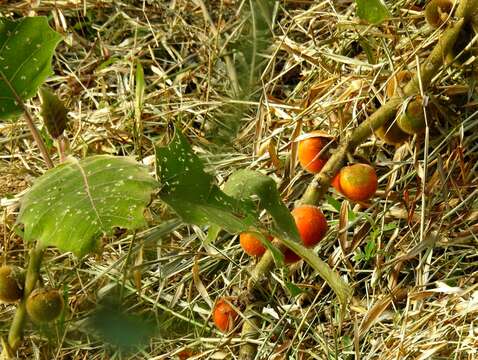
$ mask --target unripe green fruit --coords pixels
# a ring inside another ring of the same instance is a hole
[[[34,323],[41,323],[50,322],[56,319],[62,313],[64,306],[64,302],[63,298],[58,290],[43,288],[37,288],[29,295],[26,304],[27,313]]]
[[[0,301],[7,303],[12,303],[17,301],[21,298],[23,294],[24,276],[24,272],[20,268],[13,266],[5,265],[0,267]]]
[[[408,103],[406,110],[397,118],[397,123],[401,130],[410,135],[422,133],[426,129],[426,124],[423,107],[421,99],[417,98]]]
[[[375,131],[375,135],[383,141],[388,144],[395,145],[399,145],[406,141],[410,135],[402,131],[395,121],[391,122],[392,121],[388,121],[376,130]]]

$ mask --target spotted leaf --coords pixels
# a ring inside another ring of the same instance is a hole
[[[23,101],[35,95],[38,88],[52,72],[51,65],[51,60],[55,49],[62,37],[50,28],[46,17],[26,17],[14,21],[0,18],[0,120],[4,120],[12,116],[20,113],[22,109],[14,94],[19,96]]]
[[[157,183],[148,173],[146,168],[140,165],[130,158],[100,155],[87,158],[80,161],[73,159],[48,171],[38,179],[22,199],[18,222],[24,224],[24,238],[27,242],[36,240],[43,246],[54,246],[63,251],[70,251],[80,257],[99,248],[99,235],[110,233],[116,227],[128,229],[136,229],[145,226],[144,212]]]
[[[237,233],[248,229],[255,228],[259,225],[257,214],[252,203],[236,199],[224,193],[214,182],[214,177],[204,171],[203,163],[193,151],[185,138],[180,132],[176,130],[176,134],[168,146],[156,149],[157,171],[161,184],[160,198],[175,210],[176,212],[185,222],[202,226],[215,224],[231,233]]]

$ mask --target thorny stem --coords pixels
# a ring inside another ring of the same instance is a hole
[[[11,325],[8,337],[8,343],[13,352],[17,349],[21,341],[23,329],[26,317],[26,301],[29,295],[35,288],[40,275],[40,268],[43,257],[44,248],[39,246],[37,242],[37,246],[31,250],[26,273],[24,291],[23,296],[17,308],[13,319]]]
[[[346,161],[347,153],[354,149],[364,141],[378,128],[386,122],[394,117],[399,106],[404,102],[400,96],[394,96],[354,130],[349,138],[345,139],[324,166],[322,170],[316,175],[301,198],[300,203],[305,204],[318,204],[328,189],[332,179]],[[420,79],[416,73],[403,90],[406,97],[419,93],[421,84],[423,89],[428,87],[432,79],[436,75],[443,63],[445,56],[453,46],[464,23],[471,17],[464,14],[471,14],[471,9],[478,8],[478,0],[466,0],[461,2],[457,10],[457,14],[460,19],[443,33],[434,49],[420,67]],[[249,293],[254,293],[272,269],[274,265],[273,256],[268,249],[252,272],[248,290]],[[243,325],[242,335],[250,338],[256,336],[258,332],[257,319],[246,310],[246,320]],[[247,341],[241,348],[240,359],[246,360],[255,358],[257,347]]]

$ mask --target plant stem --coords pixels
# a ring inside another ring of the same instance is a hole
[[[48,151],[39,132],[34,123],[33,117],[29,112],[23,101],[11,84],[2,71],[0,71],[0,76],[7,85],[14,96],[17,103],[20,105],[24,112],[26,122],[34,140],[36,143],[45,161],[48,168],[50,169],[54,167],[53,163],[48,153]]]
[[[28,263],[23,296],[17,308],[13,319],[11,325],[8,337],[8,342],[12,350],[15,351],[18,347],[22,338],[22,334],[26,316],[26,301],[29,295],[35,288],[40,275],[39,273],[44,251],[43,247],[37,246],[30,251],[30,255]]]

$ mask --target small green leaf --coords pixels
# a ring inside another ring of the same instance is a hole
[[[378,24],[386,19],[391,16],[389,11],[385,4],[380,0],[356,0],[357,10],[357,16],[362,19],[372,24]]]
[[[290,282],[286,282],[285,284],[288,290],[292,297],[295,297],[303,293],[306,293],[306,291],[300,288],[294,284]]]
[[[332,206],[337,212],[339,212],[341,208],[341,203],[336,199],[328,195],[325,195],[326,200],[328,204]]]
[[[15,92],[23,101],[34,96],[38,88],[52,72],[51,61],[55,49],[62,37],[50,28],[46,17],[26,17],[13,21],[5,19],[0,20],[0,95],[0,119],[5,119],[22,111],[21,105],[16,101]]]
[[[71,251],[78,256],[82,256],[97,249],[99,245],[98,237],[102,234],[108,234],[116,227],[128,229],[137,229],[146,225],[144,214],[145,208],[150,201],[152,192],[157,188],[158,184],[148,173],[147,169],[130,158],[107,156],[94,156],[79,161],[72,159],[48,171],[34,182],[33,186],[22,199],[18,222],[24,224],[24,240],[29,241],[38,241],[41,246],[55,246],[63,251]]]
[[[175,210],[178,215],[186,222],[202,226],[215,224],[231,233],[236,233],[250,229],[255,229],[259,227],[258,216],[251,203],[237,200],[225,194],[215,184],[212,176],[204,171],[202,162],[193,152],[188,142],[180,132],[176,131],[175,135],[168,147],[156,148],[157,173],[161,183],[160,198]]]
[[[66,127],[68,122],[67,115],[67,110],[64,105],[62,101],[53,93],[47,89],[41,88],[39,93],[42,101],[41,110],[41,115],[44,121],[46,127],[50,135],[56,140],[62,134]]]

